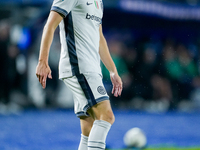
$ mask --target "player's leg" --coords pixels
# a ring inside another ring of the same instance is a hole
[[[105,100],[93,106],[88,112],[89,114],[95,118],[95,120],[92,127],[88,140],[88,150],[98,150],[105,149],[106,145],[105,143],[107,135],[109,131],[111,126],[114,122],[115,118],[111,108],[110,102],[109,100]]]
[[[83,133],[81,137],[86,144],[87,140],[89,140],[88,145],[88,150],[92,150],[105,149],[105,141],[109,130],[114,121],[114,116],[110,105],[109,98],[103,86],[102,80],[100,75],[96,74],[88,74],[85,76],[81,74],[81,75],[75,77],[75,76],[63,80],[68,87],[70,88],[73,93],[74,98],[75,112],[77,116],[78,117],[85,116],[89,116],[86,112],[87,108],[90,107],[90,108],[87,112],[89,113],[91,117],[95,119],[95,120],[91,129],[91,121],[89,121],[89,117],[83,118],[81,120],[81,126]],[[89,138],[88,139],[87,136],[90,130]],[[84,150],[83,148],[80,150]],[[87,125],[90,124],[89,126]]]
[[[89,136],[90,131],[93,125],[94,119],[92,117],[88,117],[86,116],[84,117],[80,117],[80,122],[82,134],[86,136]]]
[[[89,114],[96,120],[103,120],[108,122],[112,125],[113,124],[115,120],[115,116],[114,115],[111,107],[110,102],[109,100],[105,100],[101,102],[96,104],[97,105],[95,105],[89,110],[88,111]]]
[[[85,114],[83,109],[87,103],[87,98],[86,100],[85,95],[76,77],[74,75],[73,77],[65,78],[63,80],[67,87],[71,90],[73,94],[74,104],[74,110],[77,116],[80,120],[81,130],[82,132],[79,146],[78,150],[85,150],[89,149],[87,147],[88,141],[88,137],[94,121],[94,119],[88,115],[88,116]]]
[[[108,132],[109,131],[111,126],[114,122],[115,118],[111,108],[110,101],[108,100],[109,98],[102,82],[102,78],[101,75],[93,73],[85,73],[83,76],[83,74],[78,77],[77,77],[80,84],[84,92],[85,96],[88,101],[88,103],[87,107],[85,107],[90,116],[94,118],[95,120],[89,135],[88,142],[88,150],[101,150],[106,148],[105,143]],[[86,108],[89,107],[89,110]]]
[[[80,117],[80,122],[82,134],[81,133],[81,138],[78,150],[88,150],[88,139],[90,131],[93,125],[94,119],[92,117],[88,117],[84,116],[86,117]]]

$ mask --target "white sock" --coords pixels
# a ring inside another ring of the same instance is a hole
[[[111,124],[105,121],[101,120],[95,120],[94,122],[91,130],[90,133],[88,140],[88,150],[104,150],[106,146],[105,142],[106,140],[106,138],[111,126]]]
[[[87,148],[88,144],[88,137],[83,135],[84,134],[81,134],[81,138],[78,150],[88,150],[88,146]]]

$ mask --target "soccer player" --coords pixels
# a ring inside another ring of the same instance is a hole
[[[39,60],[36,70],[36,74],[43,88],[46,88],[46,78],[52,78],[50,69],[48,62],[49,51],[55,30],[59,24],[60,29],[61,51],[59,66],[59,77],[69,88],[72,91],[74,99],[74,109],[75,113],[80,119],[81,130],[82,132],[79,146],[79,150],[101,150],[106,148],[105,143],[108,132],[115,119],[114,116],[107,93],[103,85],[100,64],[100,58],[109,71],[113,87],[112,93],[117,97],[121,95],[122,87],[122,81],[118,74],[117,70],[108,50],[107,43],[102,32],[102,27],[103,5],[102,0],[54,0],[47,22],[44,28],[41,42]]]

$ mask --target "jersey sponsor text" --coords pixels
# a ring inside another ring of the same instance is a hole
[[[86,15],[86,19],[89,19],[97,21],[97,22],[101,23],[101,18],[98,17],[94,15],[91,15],[87,13]]]

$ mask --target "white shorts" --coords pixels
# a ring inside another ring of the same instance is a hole
[[[89,116],[89,114],[87,112],[88,108],[89,109],[96,104],[100,102],[105,100],[109,100],[109,96],[108,96],[103,84],[101,75],[100,75],[96,73],[86,73],[82,74],[62,79],[68,88],[72,91],[74,100],[74,110],[77,117],[85,116]]]

